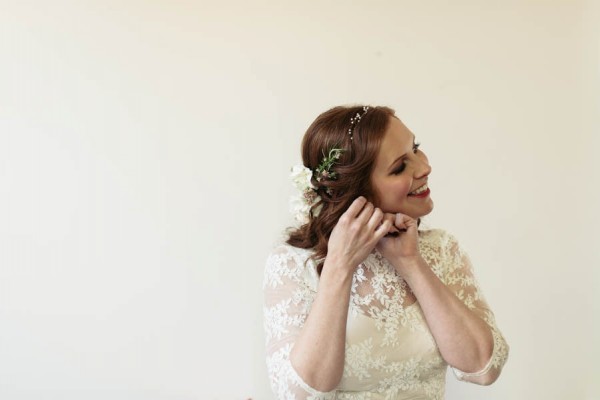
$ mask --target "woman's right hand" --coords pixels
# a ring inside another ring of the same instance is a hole
[[[325,264],[337,268],[342,268],[346,272],[353,273],[357,266],[364,261],[374,248],[381,238],[387,234],[392,226],[392,221],[388,218],[384,218],[383,212],[361,196],[354,200],[350,206],[342,215],[333,229],[328,242],[328,252],[326,257]]]

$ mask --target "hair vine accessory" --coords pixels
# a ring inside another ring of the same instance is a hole
[[[350,137],[350,140],[353,140],[353,130],[355,126],[359,123],[362,117],[366,114],[369,109],[369,106],[363,106],[363,112],[361,115],[358,111],[355,116],[350,119],[351,126],[348,130],[348,133]]]

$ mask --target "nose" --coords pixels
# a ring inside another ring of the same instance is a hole
[[[414,170],[415,178],[416,179],[421,179],[426,177],[431,173],[432,169],[428,161],[427,157],[423,154],[422,157],[416,157],[417,159],[417,164]]]

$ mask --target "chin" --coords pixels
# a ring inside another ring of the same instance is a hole
[[[409,216],[414,219],[421,218],[429,214],[433,211],[434,205],[433,201],[431,199],[427,204],[419,207],[406,207],[409,209],[402,209],[394,207],[390,207],[389,209],[383,208],[380,207],[383,212],[392,214],[401,213]]]
[[[433,210],[433,202],[431,202],[430,206],[424,209],[420,210],[419,210],[414,213],[416,215],[410,215],[411,217],[415,219],[422,218],[430,214]]]

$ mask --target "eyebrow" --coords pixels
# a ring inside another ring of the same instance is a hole
[[[389,168],[388,171],[389,172],[391,173],[394,169],[394,167],[397,163],[399,160],[403,160],[406,157],[407,153],[404,153],[404,154],[397,158],[391,163]],[[413,133],[413,146],[414,148],[416,137]]]

